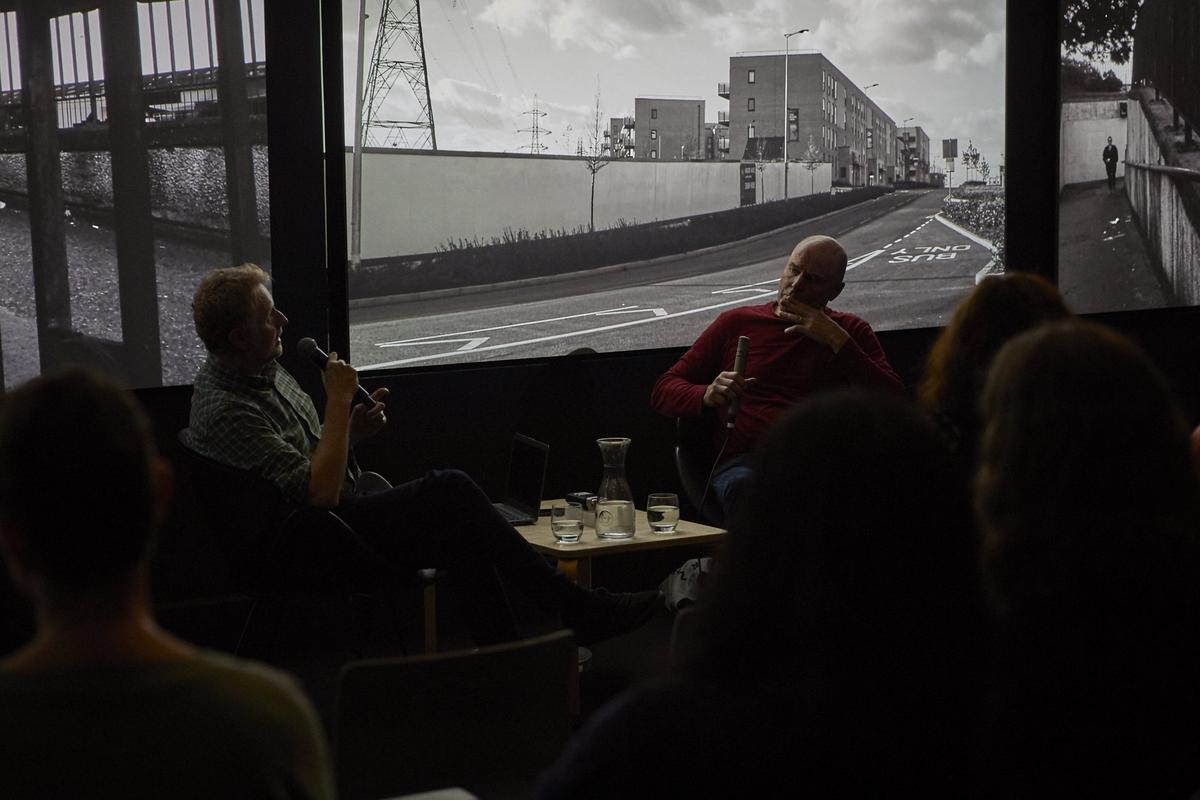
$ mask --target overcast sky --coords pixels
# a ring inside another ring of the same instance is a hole
[[[728,80],[729,56],[745,51],[782,51],[784,33],[806,27],[811,31],[791,39],[793,51],[820,51],[858,86],[880,83],[868,93],[897,123],[911,116],[933,139],[932,158],[940,159],[940,139],[959,138],[960,153],[971,139],[993,166],[1003,153],[1005,0],[425,0],[421,8],[431,93],[440,149],[527,152],[531,135],[516,131],[530,127],[534,94],[542,111],[541,125],[553,132],[541,140],[557,153],[573,152],[579,136],[586,136],[598,82],[604,117],[632,115],[635,96],[696,96],[706,101],[706,116],[712,121],[729,103],[716,95],[717,83]],[[359,0],[343,0],[347,143],[351,143]],[[375,35],[381,0],[367,0],[367,61]],[[388,108],[394,118],[412,118],[412,106]],[[409,92],[401,79],[391,93],[399,104]],[[403,9],[407,0],[394,0]]]

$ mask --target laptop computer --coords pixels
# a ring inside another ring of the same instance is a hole
[[[528,525],[537,521],[541,502],[548,457],[549,445],[519,433],[514,435],[505,492],[501,500],[493,504],[511,525]]]

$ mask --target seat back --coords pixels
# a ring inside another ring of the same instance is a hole
[[[468,651],[353,662],[344,667],[340,676],[334,726],[334,741],[340,798],[344,800],[365,800],[457,786],[484,797],[525,796],[535,776],[557,758],[569,735],[571,699],[579,674],[572,632],[561,631],[541,637]]]
[[[277,527],[290,511],[277,487],[259,475],[221,463],[200,453],[191,446],[188,428],[179,432],[174,464],[177,475],[179,507],[189,515],[184,524],[192,530],[184,542],[175,543],[187,548],[195,556],[203,555],[206,561],[222,561],[233,585],[240,586],[246,582],[248,571],[253,569],[250,554],[265,534]]]
[[[705,492],[714,463],[716,455],[713,451],[711,438],[714,421],[709,415],[696,418],[676,418],[676,440],[674,452],[676,466],[680,482],[689,501],[704,521],[719,526],[723,525],[723,512],[711,491]]]

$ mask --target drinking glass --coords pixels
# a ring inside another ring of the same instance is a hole
[[[581,538],[583,526],[581,505],[563,500],[552,501],[550,512],[551,530],[556,540],[561,544],[570,544],[577,543]]]
[[[649,495],[646,503],[647,516],[652,532],[658,534],[669,534],[675,531],[679,518],[679,500],[677,494],[671,493],[655,493]]]

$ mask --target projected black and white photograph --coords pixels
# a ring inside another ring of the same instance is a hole
[[[1063,22],[1060,78],[1059,287],[1075,311],[1092,312],[1200,304],[1200,132],[1200,93],[1194,81],[1200,70],[1200,6],[1190,0],[1090,0],[1062,0]]]
[[[845,290],[833,306],[862,316],[876,329],[937,326],[981,276],[1004,270],[1005,3],[999,0],[948,3],[941,0],[762,0],[751,5],[722,0],[343,0],[343,65],[352,358],[359,367],[397,367],[545,356],[589,348],[598,352],[687,345],[723,309],[771,297],[792,246],[809,233],[835,235],[850,255]]]
[[[4,385],[13,386],[55,366],[84,362],[136,387],[191,383],[205,355],[191,322],[190,299],[200,275],[215,267],[252,260],[269,269],[264,0],[160,0],[101,4],[93,0],[50,0],[34,3],[0,0],[0,337]]]

